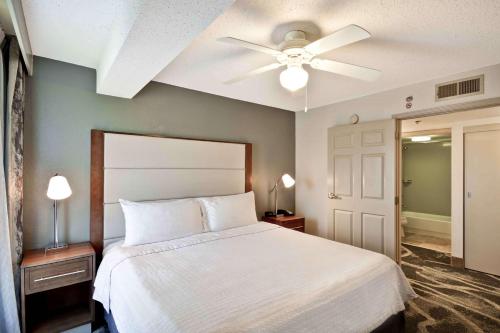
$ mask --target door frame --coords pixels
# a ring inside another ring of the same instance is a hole
[[[402,123],[402,119],[396,119],[395,130],[395,196],[395,205],[394,207],[395,211],[394,215],[395,219],[395,240],[396,262],[401,266],[401,221],[400,216],[401,212],[402,184],[402,129],[401,131]]]
[[[401,135],[402,139],[408,136],[412,136],[429,135],[437,134],[446,135],[450,135],[451,137],[451,128],[437,128],[439,129],[422,130],[418,131],[402,132],[401,131]]]
[[[397,160],[396,163],[396,190],[397,196],[396,203],[397,201],[396,207],[397,223],[399,227],[397,229],[396,237],[399,241],[399,247],[401,247],[401,232],[400,217],[402,209],[402,182],[403,178],[402,176],[403,172],[402,167],[403,166],[402,159],[402,150],[403,146],[402,142],[403,138],[409,135],[414,136],[432,134],[449,134],[451,137],[451,128],[442,128],[427,130],[403,132],[401,128],[403,119],[398,119],[396,126],[397,135],[396,133],[397,150],[396,154],[400,156],[396,156]],[[401,260],[401,248],[397,249],[399,255],[398,260],[399,264]],[[420,118],[429,117],[429,115],[426,115]],[[407,118],[406,120],[410,120],[413,118]]]

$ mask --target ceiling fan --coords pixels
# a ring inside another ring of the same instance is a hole
[[[307,41],[304,31],[294,30],[287,33],[284,40],[279,46],[279,50],[274,49],[242,40],[230,37],[225,37],[218,39],[219,41],[236,45],[267,54],[273,56],[277,62],[258,68],[227,81],[224,83],[231,84],[246,79],[252,76],[264,73],[285,66],[288,68],[280,73],[280,82],[283,87],[291,91],[296,91],[306,86],[309,76],[308,72],[304,70],[303,65],[310,65],[313,69],[325,71],[350,77],[367,81],[374,81],[381,75],[380,71],[365,67],[324,59],[317,58],[318,55],[337,48],[371,37],[370,33],[356,25],[349,25],[331,34],[313,42]]]

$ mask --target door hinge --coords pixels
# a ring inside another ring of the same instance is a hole
[[[395,205],[398,205],[399,203],[399,197],[397,196],[395,196]]]

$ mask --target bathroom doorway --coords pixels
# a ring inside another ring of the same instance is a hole
[[[420,247],[448,254],[451,253],[451,176],[452,169],[451,162],[451,128],[424,131],[402,132],[401,155],[402,159],[401,216],[401,243]]]
[[[397,194],[396,202],[397,224],[396,236],[399,240],[401,258],[409,255],[408,249],[432,254],[432,258],[443,257],[455,268],[469,268],[489,272],[500,270],[480,269],[474,263],[474,258],[479,258],[482,263],[484,258],[494,258],[500,247],[491,250],[490,246],[500,243],[486,240],[485,235],[497,235],[500,224],[500,213],[499,206],[491,203],[490,199],[496,202],[498,194],[484,194],[481,189],[492,190],[498,185],[499,165],[492,152],[481,155],[481,163],[476,153],[483,151],[470,143],[471,138],[487,136],[486,143],[479,147],[491,149],[496,154],[498,146],[490,137],[500,124],[500,105],[471,110],[401,119],[397,125],[398,133],[397,162]],[[499,269],[498,260],[494,260],[494,269]],[[483,176],[480,181],[472,176]],[[419,154],[421,150],[428,150],[425,154]],[[475,134],[475,132],[487,132],[487,134]],[[478,164],[472,167],[471,161]]]

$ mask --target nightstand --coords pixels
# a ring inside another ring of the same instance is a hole
[[[282,217],[262,217],[262,221],[263,221],[279,225],[283,227],[291,229],[302,232],[305,232],[305,218],[300,216],[284,216]]]
[[[95,272],[95,252],[90,243],[81,243],[68,246],[68,248],[54,251],[36,250],[26,251],[21,265],[21,291],[22,325],[23,332],[59,332],[90,323],[94,320],[94,303],[92,299],[93,283]]]

